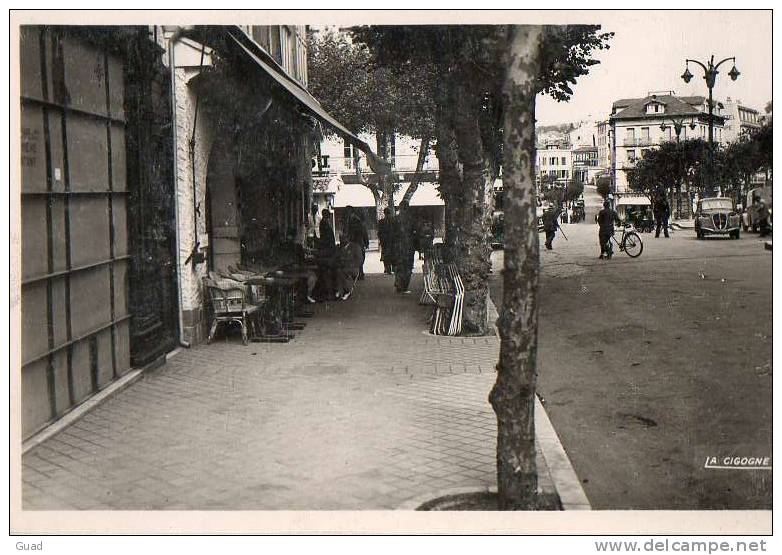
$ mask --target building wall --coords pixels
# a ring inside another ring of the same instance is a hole
[[[195,113],[196,96],[186,83],[200,72],[198,67],[177,67],[175,71],[176,141],[176,189],[178,220],[178,251],[177,262],[181,288],[182,336],[186,342],[197,343],[205,339],[206,325],[203,307],[204,303],[201,282],[207,271],[206,261],[194,265],[192,259],[188,261],[198,239],[200,243],[200,252],[206,255],[208,246],[208,238],[206,233],[205,208],[206,177],[208,169],[208,158],[214,138],[214,131],[208,115],[203,108],[199,109],[195,139],[195,190],[193,184],[193,174],[189,151],[189,142],[192,136]],[[200,204],[200,213],[197,217],[197,236],[194,227],[194,195],[196,203]]]
[[[317,161],[315,168],[322,175],[330,175],[350,173],[355,172],[352,157],[353,147],[345,144],[344,140],[339,137],[328,137],[320,144],[321,154],[321,160]],[[396,135],[394,145],[394,156],[393,161],[395,170],[401,172],[414,172],[417,163],[420,140],[401,135]],[[439,167],[437,157],[431,147],[423,171],[437,171]],[[374,148],[376,141],[375,135],[362,133],[359,137]],[[360,152],[360,170],[365,171],[370,171],[366,162],[365,155]]]
[[[247,25],[239,27],[274,58],[287,74],[306,88],[308,83],[307,68],[307,47],[306,26],[284,25],[251,26]]]
[[[537,148],[536,169],[536,173],[540,179],[545,175],[555,175],[558,181],[563,181],[572,179],[573,173],[572,147],[569,145],[550,145],[541,146]]]
[[[612,149],[611,142],[612,138],[610,133],[611,127],[610,122],[604,121],[598,124],[597,138],[598,156],[598,166],[602,171],[610,170],[611,166]]]
[[[667,141],[676,140],[676,134],[670,120],[664,120],[649,118],[650,119],[616,120],[614,125],[615,135],[614,139],[615,143],[616,171],[615,181],[617,194],[628,192],[628,184],[625,170],[634,166],[634,160],[640,159],[645,152]],[[689,125],[684,125],[680,134],[680,140],[699,138],[707,141],[708,135],[708,126],[702,122],[697,122],[695,129],[691,129]],[[723,130],[721,126],[714,126],[714,142],[724,142]],[[666,125],[665,131],[660,128],[661,121],[665,121]],[[628,130],[633,130],[632,135]]]
[[[759,112],[752,108],[742,105],[740,101],[729,98],[724,102],[725,108],[724,113],[726,120],[724,131],[724,140],[729,143],[738,140],[743,133],[749,132],[760,127],[761,124]]]

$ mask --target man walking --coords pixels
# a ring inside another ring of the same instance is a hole
[[[384,208],[384,216],[378,223],[378,239],[381,252],[381,261],[383,262],[385,274],[392,274],[392,266],[393,251],[392,246],[393,224],[391,212],[391,208]]]
[[[346,222],[347,236],[350,242],[359,246],[365,254],[369,244],[368,233],[363,221],[352,206],[347,206],[345,211],[347,220]],[[358,279],[364,280],[363,261],[359,268]]]
[[[409,287],[415,258],[415,252],[413,232],[413,224],[409,212],[409,208],[407,203],[402,202],[399,207],[399,213],[395,221],[394,229],[395,249],[394,271],[395,273],[395,288],[397,292],[404,293],[410,293]]]
[[[322,209],[322,218],[319,225],[319,240],[318,249],[325,252],[328,255],[332,254],[336,248],[336,243],[334,231],[331,225],[331,212],[327,209]]]
[[[668,223],[670,213],[670,207],[667,199],[664,194],[659,194],[654,205],[654,208],[656,224],[655,238],[659,238],[661,229],[662,226],[665,238],[669,238]]]
[[[599,227],[599,232],[600,254],[599,259],[611,259],[612,255],[612,251],[611,238],[614,233],[614,223],[621,223],[618,215],[616,211],[612,209],[610,201],[606,200],[603,205],[603,208],[598,212],[597,219]]]
[[[545,245],[547,250],[553,250],[553,243],[558,225],[559,212],[553,203],[544,213],[542,217],[543,219],[543,225],[546,238]]]

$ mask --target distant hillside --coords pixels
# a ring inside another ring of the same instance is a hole
[[[564,123],[560,124],[536,126],[536,133],[537,143],[543,143],[549,141],[556,141],[566,139],[569,133],[577,127],[575,123]]]
[[[547,134],[551,133],[552,134],[556,133],[557,134],[564,135],[576,128],[576,123],[561,123],[563,124],[545,125],[536,127],[536,132],[540,134],[544,133]]]

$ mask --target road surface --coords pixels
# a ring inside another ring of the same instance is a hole
[[[771,470],[704,469],[708,456],[723,461],[726,456],[770,457],[772,436],[772,256],[757,235],[743,234],[741,240],[696,240],[692,230],[675,232],[669,240],[642,233],[645,249],[640,258],[634,260],[619,252],[611,261],[598,260],[597,227],[589,223],[564,225],[569,241],[558,235],[552,252],[543,251],[540,297],[540,346],[539,393],[595,509],[744,509],[771,508]],[[502,252],[495,252],[492,297],[500,305]]]

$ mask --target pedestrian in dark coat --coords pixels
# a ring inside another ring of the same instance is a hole
[[[392,274],[394,253],[392,247],[393,243],[393,221],[390,208],[384,208],[384,216],[378,223],[378,239],[381,252],[381,260],[384,266],[384,274]]]
[[[319,234],[318,249],[325,254],[332,254],[336,248],[336,241],[334,231],[331,225],[331,215],[328,209],[324,209],[322,212],[322,218],[319,225]]]
[[[369,245],[368,231],[363,221],[360,216],[352,206],[346,206],[346,222],[345,227],[347,231],[347,236],[350,242],[358,245],[362,249],[365,255]],[[358,280],[364,280],[363,260],[359,269]]]
[[[394,262],[395,282],[395,288],[397,292],[406,293],[410,293],[409,287],[415,260],[414,227],[407,203],[402,203],[399,207],[399,213],[395,221],[394,230],[395,248],[396,254]]]
[[[603,209],[600,210],[597,217],[599,227],[600,259],[611,259],[613,252],[611,242],[611,238],[614,233],[614,223],[621,223],[617,212],[611,208],[611,202],[606,200],[603,205]]]
[[[670,206],[666,197],[662,194],[657,197],[654,207],[656,226],[655,237],[659,239],[661,228],[664,232],[664,237],[669,238],[668,224],[670,213]]]
[[[548,210],[545,211],[542,217],[543,219],[543,226],[546,237],[545,246],[547,250],[553,250],[553,243],[558,225],[559,211],[554,205],[551,205]]]

